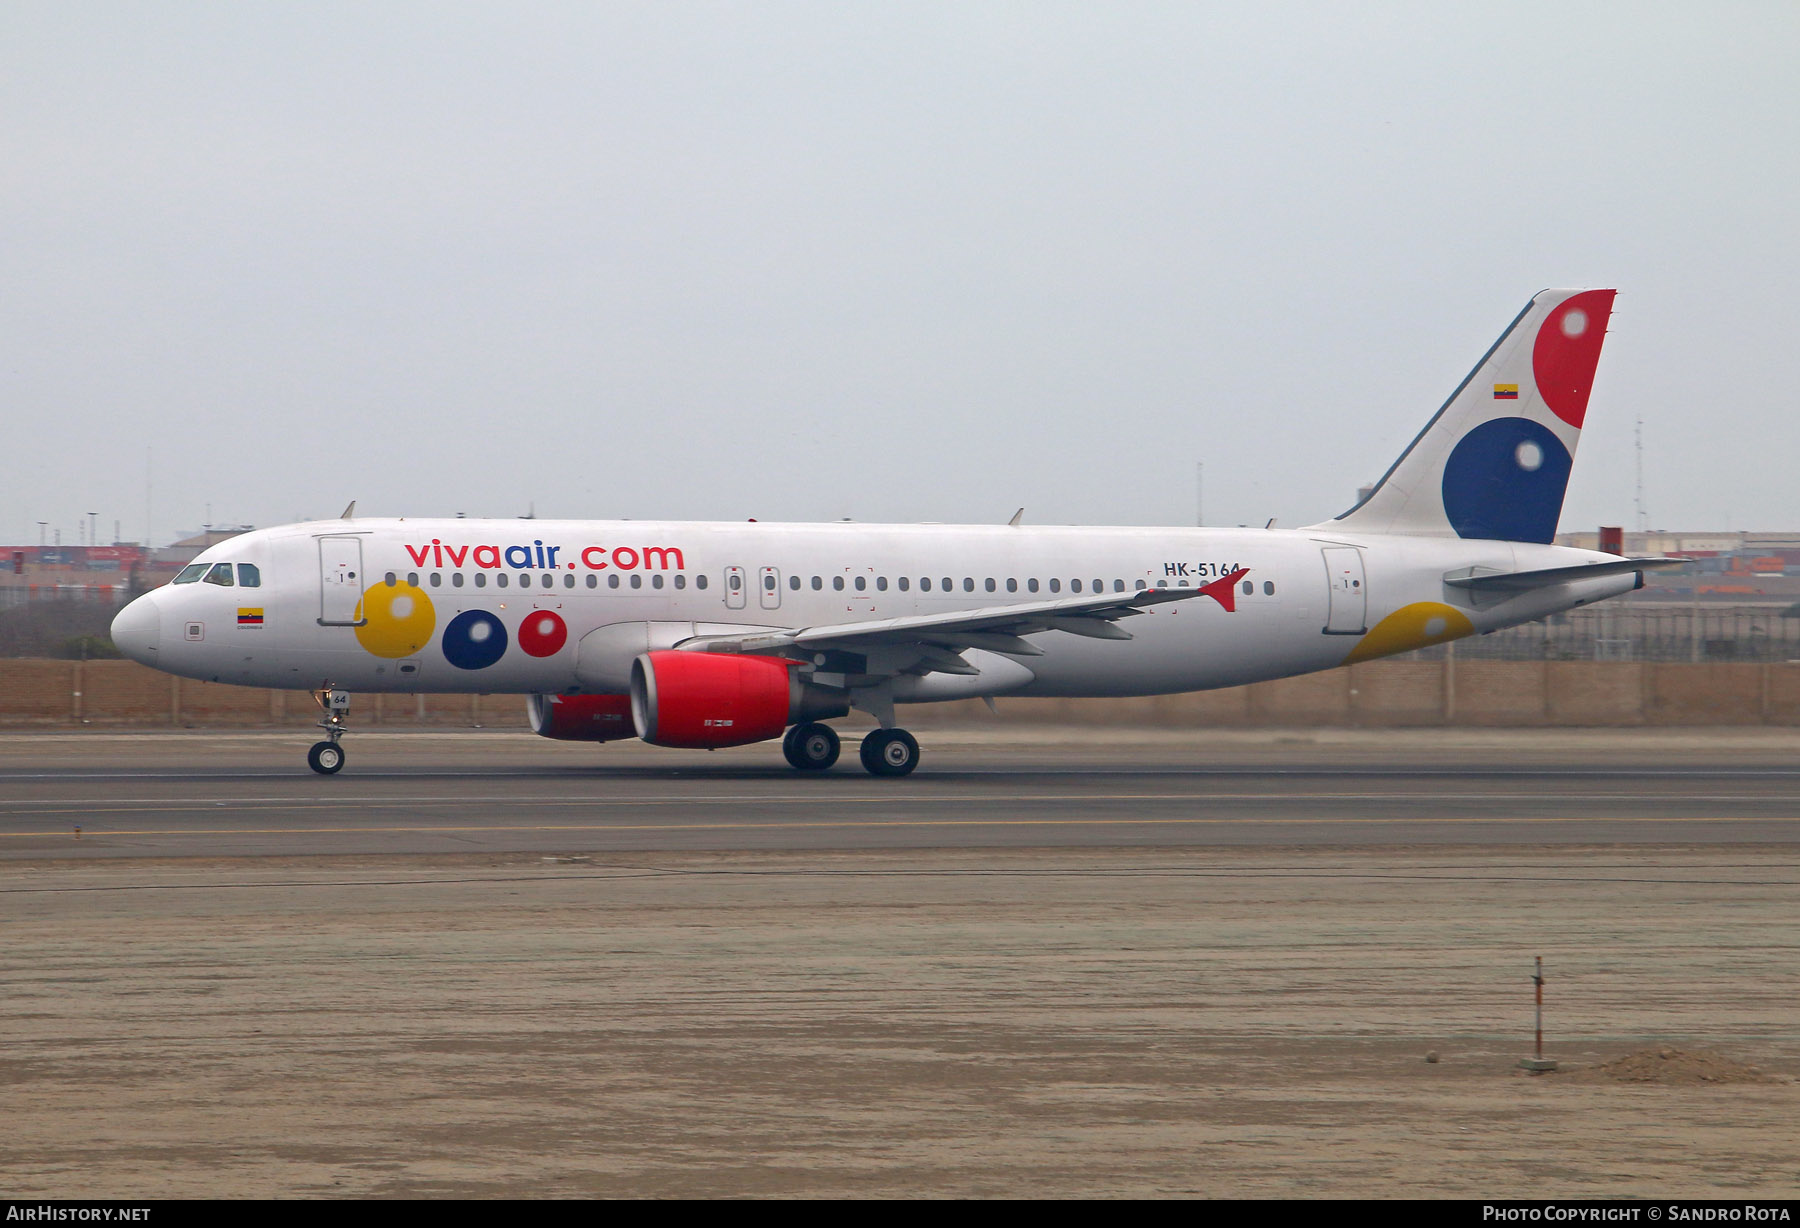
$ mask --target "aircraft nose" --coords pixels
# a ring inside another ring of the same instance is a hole
[[[161,634],[161,616],[153,594],[146,594],[135,599],[117,614],[111,625],[111,637],[116,647],[128,658],[150,666],[156,666]]]

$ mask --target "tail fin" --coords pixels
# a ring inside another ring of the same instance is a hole
[[[1554,535],[1616,291],[1559,289],[1537,294],[1368,495],[1355,507],[1322,527],[1389,533],[1549,543]]]

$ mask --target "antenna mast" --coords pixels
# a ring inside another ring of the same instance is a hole
[[[1639,533],[1649,532],[1649,523],[1644,501],[1642,419],[1640,415],[1636,421],[1635,445],[1636,453],[1636,484],[1635,495],[1636,529]]]

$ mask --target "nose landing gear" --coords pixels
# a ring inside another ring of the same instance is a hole
[[[326,740],[315,744],[308,752],[307,760],[310,768],[319,774],[330,775],[342,770],[345,760],[345,753],[339,742],[346,731],[350,699],[349,692],[328,685],[312,693],[325,716],[316,724],[325,731]]]

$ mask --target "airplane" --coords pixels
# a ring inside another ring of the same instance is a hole
[[[858,708],[877,723],[860,742],[861,765],[874,776],[904,777],[920,762],[918,741],[895,721],[898,706],[969,698],[1139,696],[1218,688],[1324,670],[1520,624],[1642,587],[1644,570],[1679,563],[1552,546],[1616,291],[1557,288],[1535,295],[1369,493],[1337,518],[1298,529],[1071,527],[980,525],[355,518],[353,502],[340,519],[252,531],[207,548],[167,584],[134,600],[115,617],[111,637],[125,656],[169,673],[223,683],[310,690],[321,706],[324,735],[307,756],[316,773],[342,770],[351,691],[516,693],[525,696],[531,730],[547,738],[599,742],[636,737],[656,746],[715,749],[781,738],[787,762],[805,773],[832,768],[841,748],[830,722]]]

